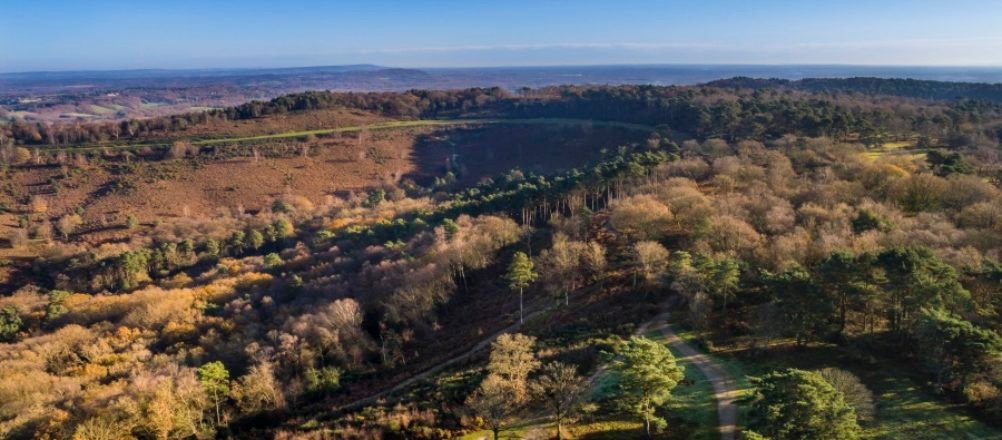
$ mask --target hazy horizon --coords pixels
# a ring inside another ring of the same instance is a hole
[[[625,68],[690,67],[735,67],[794,68],[798,67],[815,68],[856,68],[875,69],[886,68],[947,70],[952,69],[991,70],[1002,70],[1002,65],[969,65],[957,64],[945,65],[923,64],[851,64],[829,63],[666,63],[604,63],[582,64],[491,65],[449,66],[393,65],[366,63],[300,64],[280,65],[258,65],[183,67],[160,66],[125,68],[104,68],[20,70],[0,70],[0,74],[63,73],[120,72],[164,71],[169,72],[203,71],[278,70],[333,68],[363,66],[385,69],[410,69],[435,71],[489,69],[549,69],[572,68],[597,68],[610,67]]]
[[[420,1],[323,2],[307,0],[279,5],[257,0],[206,2],[183,0],[161,5],[108,0],[82,3],[65,0],[15,1],[5,7],[0,24],[17,42],[0,50],[0,72],[151,69],[256,68],[366,64],[424,68],[607,65],[817,65],[1002,67],[1002,32],[993,19],[1002,15],[1002,4],[981,0],[947,2],[894,0],[882,2],[853,0],[837,4],[793,3],[777,0],[746,2],[723,0],[713,2],[629,0],[614,4],[593,0],[569,3],[519,0],[497,4]]]

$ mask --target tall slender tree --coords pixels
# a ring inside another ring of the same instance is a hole
[[[538,276],[534,269],[533,263],[527,254],[523,252],[516,252],[509,267],[505,277],[510,289],[518,291],[519,297],[519,323],[524,325],[524,289],[537,279]]]
[[[217,425],[221,425],[221,402],[230,393],[229,378],[229,372],[219,360],[202,365],[197,371],[198,379],[207,393],[213,400],[215,407],[215,416]]]

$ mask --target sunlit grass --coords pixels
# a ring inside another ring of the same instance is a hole
[[[115,110],[111,108],[102,106],[101,105],[91,104],[88,109],[93,113],[97,115],[107,115],[115,112]]]
[[[530,125],[535,124],[550,125],[594,126],[620,128],[631,130],[650,131],[654,128],[645,125],[608,121],[599,121],[564,118],[535,118],[531,119],[466,119],[444,120],[414,120],[392,121],[363,125],[311,130],[294,131],[271,134],[239,137],[204,139],[191,140],[192,145],[201,145],[229,144],[283,139],[304,138],[311,135],[318,136],[339,133],[348,133],[366,130],[375,131],[392,129],[447,126],[509,124]],[[127,150],[155,147],[165,147],[169,144],[126,144],[86,145],[67,147],[50,147],[48,151],[83,151],[100,149]]]
[[[924,161],[927,149],[916,148],[914,141],[895,141],[893,142],[885,142],[879,147],[873,148],[859,154],[868,161],[873,162],[883,157],[891,155],[896,156],[906,156],[913,160],[920,159]]]
[[[945,402],[928,392],[906,375],[895,373],[900,366],[877,360],[875,364],[862,365],[849,361],[844,353],[836,347],[825,345],[810,346],[800,350],[789,350],[788,343],[786,349],[774,349],[755,358],[741,357],[735,351],[723,350],[715,353],[714,357],[732,376],[742,378],[743,395],[748,395],[752,390],[746,379],[748,375],[756,376],[782,368],[797,368],[815,370],[827,367],[841,368],[853,372],[873,391],[878,412],[875,421],[863,427],[863,437],[869,439],[891,440],[932,439],[1002,439],[1002,433],[969,415],[962,406]],[[746,421],[747,406],[739,406],[739,426]],[[679,332],[681,338],[691,340],[697,338],[698,334],[692,331]]]
[[[718,423],[717,402],[712,384],[698,368],[690,362],[688,357],[684,357],[676,350],[671,350],[677,359],[678,364],[685,368],[685,380],[674,389],[669,407],[670,417],[683,419],[693,424],[695,430],[691,434],[691,439],[703,439],[710,440],[718,437]]]
[[[877,385],[884,391],[874,393],[878,411],[877,423],[865,430],[865,437],[876,439],[940,439],[945,438],[968,439],[1002,439],[1001,433],[965,414],[962,407],[940,402],[906,378],[892,374],[883,374],[874,379],[881,381]]]
[[[914,145],[911,141],[896,141],[894,142],[886,142],[881,145],[880,149],[884,151],[889,151],[911,147]]]

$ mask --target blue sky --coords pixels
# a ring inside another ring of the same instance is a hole
[[[595,1],[591,0],[397,1],[123,0],[0,0],[0,71],[139,68],[263,67],[366,63],[412,67],[681,63],[741,64],[1002,65],[1002,2],[987,0],[841,0]]]

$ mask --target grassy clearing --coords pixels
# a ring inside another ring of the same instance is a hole
[[[117,110],[107,107],[94,104],[89,105],[89,109],[93,114],[100,115],[107,115],[115,112]]]
[[[965,414],[962,407],[938,401],[907,378],[890,374],[871,375],[865,380],[874,391],[878,409],[878,422],[873,426],[866,429],[866,437],[876,439],[938,439],[945,438],[968,439],[1002,439],[1001,433]]]
[[[894,142],[886,142],[881,145],[880,150],[889,151],[908,148],[914,146],[913,142],[909,141],[896,141]]]
[[[924,161],[927,149],[922,149],[916,148],[914,142],[910,141],[896,141],[894,142],[887,142],[876,148],[861,153],[862,157],[871,162],[873,162],[885,156],[906,156],[913,160],[920,159]]]
[[[573,439],[604,440],[614,440],[626,438],[643,438],[643,424],[638,421],[613,419],[615,420],[598,420],[580,423],[572,426],[569,431]]]
[[[870,151],[861,153],[866,160],[873,162],[882,157],[889,156],[905,156],[912,160],[925,160],[927,150],[898,150],[896,151]]]
[[[593,420],[583,421],[565,426],[563,432],[563,438],[567,439],[592,440],[606,440],[637,439],[644,438],[642,422],[617,418],[601,418]],[[499,438],[507,440],[522,439],[548,439],[555,438],[555,429],[550,425],[534,421],[520,424],[500,433]],[[461,440],[493,440],[493,433],[488,430],[479,430],[457,437]],[[656,436],[655,438],[689,438],[681,437]]]
[[[516,426],[504,431],[499,434],[499,439],[521,439],[525,438],[527,433],[534,429],[533,427],[523,426]],[[493,440],[493,433],[489,430],[481,430],[466,434],[457,438],[460,440]]]
[[[797,349],[786,343],[773,348],[767,353],[755,358],[739,357],[737,353],[721,350],[715,354],[716,359],[736,377],[740,377],[737,372],[743,371],[750,375],[760,375],[777,369],[792,368],[815,370],[827,367],[843,368],[855,374],[873,391],[878,410],[876,422],[864,427],[864,438],[885,440],[938,439],[948,438],[965,439],[1002,439],[1002,433],[968,415],[961,406],[943,402],[924,389],[911,378],[895,372],[902,371],[907,367],[879,360],[865,362],[851,359],[844,350],[834,346],[820,345]],[[684,338],[697,338],[699,334],[689,331]],[[747,420],[744,414],[747,408],[742,407],[741,420]]]
[[[598,121],[562,118],[537,118],[535,119],[468,119],[446,120],[415,120],[393,121],[371,124],[363,126],[356,126],[289,132],[274,134],[232,138],[198,140],[192,142],[197,145],[206,145],[224,143],[236,143],[265,140],[282,139],[350,132],[356,132],[364,129],[375,130],[393,129],[419,127],[496,124],[531,124],[554,125],[589,125],[649,131],[653,128],[644,125],[605,121]]]

